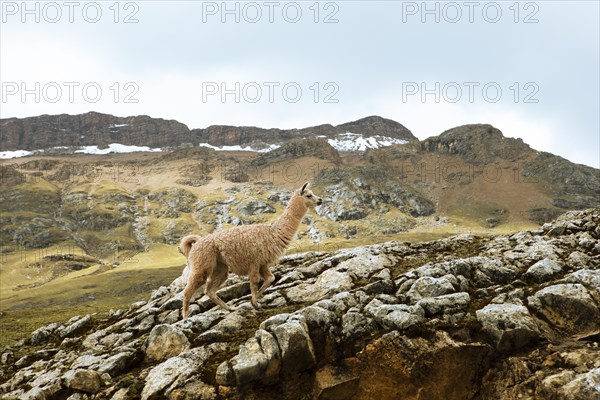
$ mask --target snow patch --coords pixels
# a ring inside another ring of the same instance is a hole
[[[265,148],[259,149],[255,149],[249,146],[243,147],[239,145],[229,146],[214,146],[207,143],[200,143],[198,147],[207,147],[215,150],[216,151],[250,151],[255,152],[266,153],[274,150],[282,146],[273,144],[272,144]]]
[[[17,158],[27,156],[32,154],[32,152],[31,151],[21,150],[16,150],[14,151],[6,151],[0,152],[0,159],[6,159]]]
[[[130,125],[128,124],[113,124],[108,126],[110,127],[108,128],[115,128],[126,127]]]
[[[349,132],[336,135],[336,138],[328,139],[328,143],[338,151],[347,152],[365,151],[368,149],[374,149],[399,144],[405,144],[409,142],[405,140],[376,135],[371,137],[364,138],[363,135]]]
[[[96,154],[100,155],[112,153],[120,153],[143,152],[159,152],[162,150],[159,148],[151,148],[147,146],[141,146],[125,145],[117,143],[112,143],[108,145],[108,148],[100,149],[96,146],[84,146],[78,150],[75,151],[75,153],[91,154]]]

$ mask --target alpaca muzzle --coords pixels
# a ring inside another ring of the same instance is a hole
[[[316,205],[321,205],[323,202],[322,198],[318,198],[316,202],[318,204]]]

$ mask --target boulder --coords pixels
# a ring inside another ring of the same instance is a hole
[[[558,262],[549,258],[545,258],[533,264],[524,274],[524,278],[531,282],[538,283],[542,283],[547,281],[559,274],[563,269],[562,265]]]
[[[32,332],[30,341],[32,345],[37,345],[46,341],[50,338],[53,332],[60,326],[56,323],[51,323],[51,324],[41,327]]]
[[[417,279],[406,294],[411,303],[414,304],[421,299],[429,297],[435,297],[455,292],[454,287],[449,278],[445,276],[438,278],[427,276]]]
[[[298,315],[288,319],[287,321],[271,329],[281,351],[281,359],[282,363],[281,370],[281,375],[288,375],[303,371],[312,367],[316,364],[316,358],[312,341],[308,333],[308,329],[304,316]]]
[[[62,326],[57,329],[56,332],[60,338],[72,337],[81,333],[88,329],[92,323],[92,319],[90,315],[87,315],[81,318],[75,317],[68,321],[67,326]]]
[[[476,311],[476,317],[483,327],[483,331],[487,333],[496,349],[501,352],[509,352],[517,350],[528,345],[540,337],[540,331],[536,323],[525,306],[518,304],[507,304],[489,304],[483,308]]]
[[[423,308],[418,305],[410,306],[403,304],[383,304],[380,300],[374,299],[365,307],[365,313],[371,316],[382,326],[389,329],[403,330],[423,322],[424,312]]]
[[[550,286],[540,290],[527,299],[530,308],[537,314],[541,315],[554,326],[567,333],[572,334],[595,330],[599,329],[600,313],[598,306],[589,292],[582,284],[559,284]]]
[[[177,355],[190,347],[190,343],[186,336],[178,329],[170,325],[156,325],[152,330],[148,338],[148,344],[145,351],[147,360],[152,361],[161,361]]]
[[[75,370],[71,370],[63,375],[63,379],[66,386],[72,389],[94,394],[100,390],[101,386],[101,378],[99,373],[95,371],[86,369],[77,369]]]
[[[341,272],[330,269],[321,274],[313,284],[301,283],[293,287],[287,291],[287,297],[291,302],[300,303],[312,303],[330,296],[335,293],[351,289],[353,287],[353,283],[352,279],[348,273]]]
[[[434,297],[424,298],[416,303],[424,310],[427,317],[440,314],[453,314],[467,309],[470,302],[470,298],[469,293],[463,292],[448,294]]]

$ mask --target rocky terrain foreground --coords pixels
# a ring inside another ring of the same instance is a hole
[[[200,297],[193,305],[190,319],[180,320],[181,281],[157,289],[148,300],[105,315],[88,315],[74,318],[64,325],[52,324],[37,329],[28,340],[1,351],[0,394],[1,399],[275,399],[528,399],[600,399],[600,209],[569,212],[536,230],[485,238],[465,234],[427,243],[391,242],[328,253],[305,253],[285,257],[273,270],[277,279],[255,311],[250,305],[248,280],[232,275],[220,291],[221,297],[237,308],[231,313],[216,308],[206,297]]]

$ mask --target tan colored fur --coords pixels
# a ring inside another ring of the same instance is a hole
[[[180,253],[182,253],[186,258],[188,257],[191,250],[192,245],[198,241],[201,240],[201,237],[197,235],[189,235],[182,238],[178,249]]]
[[[275,278],[269,269],[281,257],[292,240],[308,208],[323,202],[307,189],[306,184],[294,193],[282,215],[272,224],[262,224],[242,226],[216,232],[202,238],[192,235],[184,237],[181,242],[180,249],[184,255],[188,255],[188,265],[192,272],[183,293],[183,317],[187,318],[189,311],[189,303],[196,290],[206,282],[204,293],[223,309],[232,310],[215,293],[227,278],[229,271],[249,278],[252,296],[251,304],[258,309],[257,300],[272,283]],[[257,286],[261,277],[264,281],[259,291]]]

